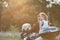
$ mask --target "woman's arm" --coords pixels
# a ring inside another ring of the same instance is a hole
[[[49,27],[50,26],[52,26],[54,25],[50,22],[48,22]]]
[[[43,22],[41,20],[39,23],[39,29],[42,30]]]

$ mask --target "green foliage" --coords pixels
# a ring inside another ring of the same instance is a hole
[[[11,25],[9,31],[10,32],[18,32],[18,28],[15,26]]]

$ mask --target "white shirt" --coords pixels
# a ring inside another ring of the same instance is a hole
[[[45,28],[43,29],[48,28],[49,24],[48,26],[48,21],[46,20],[42,20],[43,23],[42,28]]]
[[[39,30],[39,33],[42,33],[44,29],[48,28],[49,24],[48,26],[48,21],[46,20],[43,20],[39,22],[44,22],[42,23],[44,24],[40,27],[43,28]],[[38,24],[41,25],[40,23]]]

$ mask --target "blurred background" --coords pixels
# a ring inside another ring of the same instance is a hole
[[[50,22],[55,26],[59,27],[60,29],[60,1],[59,0],[55,1],[57,0],[0,0],[0,32],[4,32],[15,31],[19,31],[22,25],[22,24],[26,23],[30,23],[32,25],[37,22],[37,16],[40,12],[44,12],[48,15],[49,19]]]

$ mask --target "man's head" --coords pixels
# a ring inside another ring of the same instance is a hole
[[[22,25],[22,30],[25,30],[26,31],[31,29],[31,24],[27,23],[26,23]]]

